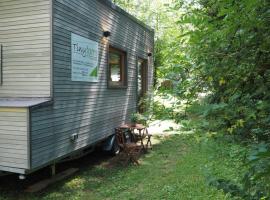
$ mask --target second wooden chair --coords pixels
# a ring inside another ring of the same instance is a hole
[[[138,159],[140,155],[142,150],[142,146],[137,144],[138,143],[132,142],[128,142],[126,139],[125,131],[123,129],[117,128],[116,127],[115,132],[117,141],[120,148],[126,156],[127,157],[127,161],[130,161],[138,165],[139,165],[139,163]]]

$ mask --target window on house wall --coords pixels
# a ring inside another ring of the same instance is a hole
[[[123,51],[119,49],[117,49],[113,47],[109,47],[109,57],[108,64],[109,62],[108,79],[108,84],[109,88],[122,88],[127,86],[126,73],[127,75],[126,60],[126,52]]]
[[[143,99],[144,99],[146,94],[148,90],[148,62],[146,59],[142,59],[138,58],[137,65],[137,95],[138,111],[142,113],[146,111],[145,104],[144,106]]]

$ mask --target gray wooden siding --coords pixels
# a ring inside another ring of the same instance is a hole
[[[27,121],[28,115],[27,108],[0,108],[0,168],[13,168],[16,172],[15,168],[24,169],[29,169],[28,163],[29,165],[28,154],[28,125]]]
[[[122,123],[128,121],[130,114],[136,110],[137,94],[136,90],[137,60],[137,56],[148,59],[147,55],[148,51],[153,52],[153,33],[126,16],[116,11],[104,4],[102,0],[55,0],[54,6],[53,47],[54,52],[53,71],[54,76],[53,79],[54,102],[53,106],[40,109],[32,110],[31,115],[31,121],[32,167],[35,168],[55,159],[63,156],[75,150],[80,149],[96,142],[112,134],[115,128]],[[71,32],[98,42],[99,42],[100,55],[99,60],[99,83],[79,82],[71,82]],[[127,51],[128,57],[128,89],[107,89],[107,46],[110,44]],[[149,85],[152,84],[153,57],[149,57]],[[111,36],[108,41],[102,37],[104,29],[111,31]],[[70,141],[70,136],[75,133],[79,133],[79,139],[75,142]]]
[[[2,77],[2,85],[0,85],[0,97],[50,97],[50,83],[51,79],[50,74],[50,60],[51,50],[50,39],[51,33],[50,18],[51,14],[50,3],[51,0],[0,0],[0,42],[3,46]]]

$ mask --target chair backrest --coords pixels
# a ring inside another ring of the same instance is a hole
[[[122,129],[118,128],[116,128],[115,131],[116,139],[117,141],[119,146],[123,148],[126,146],[125,135],[124,131]]]

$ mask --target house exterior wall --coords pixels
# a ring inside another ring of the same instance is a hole
[[[9,171],[17,171],[19,167],[19,169],[29,169],[29,158],[28,154],[29,150],[28,139],[28,112],[27,108],[0,108],[0,170],[5,170],[9,169]]]
[[[2,46],[2,71],[2,85],[0,82],[0,98],[15,97],[50,97],[51,95],[51,44],[51,25],[50,21],[51,13],[51,0],[0,0],[0,43]]]
[[[125,122],[129,121],[129,117],[131,113],[136,111],[137,103],[137,58],[139,57],[148,60],[149,74],[148,80],[149,88],[151,88],[153,77],[153,57],[148,57],[147,52],[153,52],[154,33],[140,24],[133,18],[106,0],[54,0],[53,9],[53,95],[54,105],[38,109],[31,110],[31,146],[32,168],[38,167],[72,152],[90,145],[114,133],[114,128]],[[97,83],[91,82],[75,82],[71,81],[71,32],[99,43],[99,79]],[[107,85],[108,45],[114,46],[127,52],[128,82],[127,88],[123,89],[108,89]],[[111,36],[107,39],[103,37],[103,31],[111,31]],[[72,142],[70,138],[71,134],[78,134],[78,140]]]
[[[128,121],[131,113],[136,111],[137,105],[137,64],[138,58],[148,60],[148,88],[151,88],[153,80],[153,57],[147,57],[148,52],[153,52],[154,33],[139,22],[133,17],[106,0],[0,0],[0,43],[3,47],[1,59],[2,63],[2,83],[0,87],[0,98],[53,97],[53,103],[41,106],[19,107],[0,107],[0,170],[18,173],[26,173],[43,166],[53,161],[97,142],[112,134],[116,126]],[[99,43],[99,82],[71,82],[71,32]],[[120,89],[108,89],[107,84],[108,52],[109,44],[127,53],[127,87]],[[103,38],[103,31],[110,31],[112,35],[108,38]],[[71,134],[78,134],[78,140],[71,141]],[[53,15],[50,11],[53,7]]]

